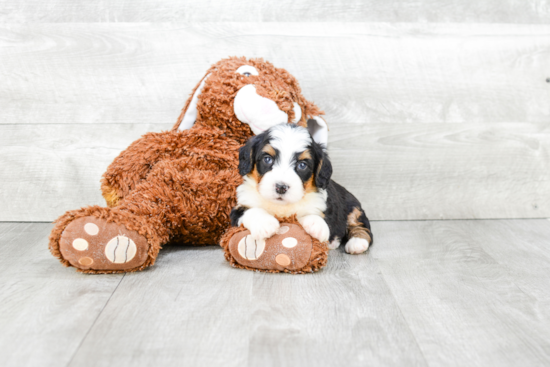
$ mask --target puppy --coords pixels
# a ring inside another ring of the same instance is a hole
[[[331,180],[332,167],[324,147],[314,141],[306,128],[293,124],[283,123],[249,139],[239,152],[239,171],[245,181],[237,188],[237,205],[231,212],[231,224],[235,226],[244,225],[255,239],[267,239],[277,232],[280,224],[274,216],[285,217],[295,215],[307,233],[323,242],[329,241],[329,248],[334,249],[345,243],[345,251],[351,254],[358,254],[366,251],[373,240],[369,222],[358,200],[343,187]]]

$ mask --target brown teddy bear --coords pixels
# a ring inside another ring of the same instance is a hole
[[[66,266],[76,267],[80,272],[95,273],[108,273],[137,271],[154,264],[160,248],[169,241],[201,245],[217,244],[230,224],[229,214],[236,201],[236,189],[242,179],[238,171],[238,150],[249,137],[283,121],[308,126],[314,138],[326,145],[327,127],[317,106],[305,99],[295,78],[284,69],[276,68],[270,63],[263,60],[231,57],[220,61],[213,65],[193,91],[174,127],[169,131],[146,134],[134,142],[114,160],[103,175],[101,189],[109,207],[91,206],[67,212],[57,219],[49,240],[50,251]],[[304,259],[304,255],[282,255],[263,266],[267,270],[294,272],[316,270],[326,262],[326,246],[315,242],[299,225],[290,223],[295,236],[301,237],[298,249],[305,245],[316,260],[312,267]],[[243,267],[260,268],[246,263]]]

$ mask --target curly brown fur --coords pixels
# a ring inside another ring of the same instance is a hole
[[[180,131],[174,130],[157,133],[148,133],[134,142],[113,161],[104,174],[101,181],[103,194],[107,202],[113,202],[117,204],[121,199],[125,197],[144,180],[158,162],[178,159],[184,157],[211,156],[215,160],[217,156],[226,155],[230,152],[238,151],[241,145],[238,141],[227,138],[225,132],[219,129],[195,129]],[[197,163],[196,169],[201,169],[210,164],[205,159]],[[114,199],[113,191],[119,199]],[[210,168],[216,169],[215,165]]]
[[[231,208],[236,202],[234,191],[241,182],[241,178],[234,175],[237,162],[235,154],[218,160],[211,156],[209,161],[204,160],[204,156],[198,154],[192,157],[184,157],[177,160],[159,163],[144,181],[116,208],[124,211],[128,211],[135,215],[145,218],[165,242],[175,236],[186,238],[187,242],[204,245],[217,243],[221,235],[228,225]]]

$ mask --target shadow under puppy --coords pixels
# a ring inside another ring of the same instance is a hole
[[[314,141],[307,128],[292,124],[279,124],[249,139],[239,152],[239,171],[245,181],[237,188],[237,206],[231,211],[231,224],[236,227],[242,225],[249,230],[253,238],[266,239],[275,234],[280,226],[275,216],[284,217],[295,215],[302,226],[308,234],[322,242],[330,241],[329,248],[334,249],[345,243],[345,251],[351,254],[364,253],[373,240],[369,222],[358,200],[342,186],[331,180],[332,168],[325,147]]]

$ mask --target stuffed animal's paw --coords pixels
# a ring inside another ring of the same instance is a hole
[[[322,242],[328,241],[330,233],[329,227],[323,218],[317,215],[308,215],[299,219],[300,224],[302,225],[304,229],[308,234]]]
[[[221,246],[225,249],[226,259],[230,261],[233,266],[275,272],[291,272],[295,273],[312,272],[318,270],[326,264],[328,252],[326,245],[308,235],[294,218],[294,223],[281,222],[279,227],[272,236],[266,239],[258,239],[253,236],[250,231],[242,227],[233,227],[222,237]]]
[[[133,230],[128,230],[125,226],[107,221],[93,216],[79,218],[71,222],[64,230],[59,241],[59,249],[61,256],[73,266],[84,271],[108,272],[125,271],[140,268],[147,260],[149,245],[145,238]]]

